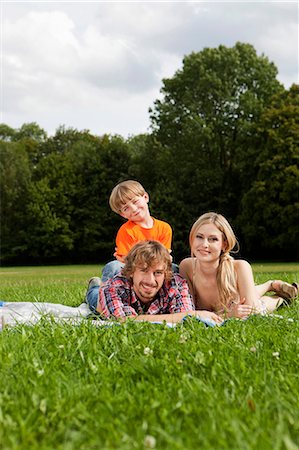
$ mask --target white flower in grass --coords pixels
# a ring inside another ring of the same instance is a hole
[[[187,342],[187,336],[183,334],[180,336],[179,343],[183,344]]]
[[[274,357],[278,359],[279,359],[280,353],[278,352],[273,352],[272,355]]]
[[[47,403],[46,399],[42,399],[39,406],[40,411],[44,414],[46,413],[47,409]]]
[[[155,437],[154,437],[150,435],[146,435],[144,440],[144,444],[145,448],[147,448],[152,449],[156,447],[156,441]]]
[[[256,352],[257,350],[258,349],[254,346],[250,348],[251,353],[252,352]]]
[[[144,350],[144,355],[148,356],[153,354],[153,350],[148,347],[145,347]]]

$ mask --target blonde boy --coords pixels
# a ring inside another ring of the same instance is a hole
[[[136,243],[146,240],[155,240],[163,244],[171,253],[172,230],[169,224],[155,218],[150,215],[149,206],[149,195],[138,181],[128,180],[122,182],[115,186],[111,193],[109,201],[112,210],[128,221],[119,228],[116,238],[116,246],[114,255],[117,260],[107,263],[102,272],[102,280],[103,282],[112,277],[121,270],[124,264],[124,260],[129,251]]]

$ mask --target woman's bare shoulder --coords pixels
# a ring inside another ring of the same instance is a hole
[[[193,266],[193,262],[194,258],[190,257],[189,257],[182,260],[179,266],[179,271],[181,275],[185,278],[190,278],[192,274]]]
[[[249,270],[251,269],[251,265],[247,261],[242,259],[237,259],[239,260],[234,260],[234,267],[237,272]]]
[[[184,268],[191,267],[192,267],[192,265],[194,258],[190,257],[183,259],[180,264],[179,266],[182,267],[186,267]]]
[[[189,284],[190,280],[192,283],[193,275],[193,262],[194,258],[186,258],[182,260],[179,267],[180,271],[180,275],[188,281]],[[190,285],[189,288],[190,290]]]

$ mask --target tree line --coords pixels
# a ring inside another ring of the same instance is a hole
[[[200,214],[212,210],[224,214],[231,222],[240,242],[242,257],[258,259],[295,260],[298,256],[298,194],[299,86],[294,84],[287,90],[277,80],[277,68],[265,55],[259,56],[251,45],[237,42],[233,47],[204,48],[201,52],[188,54],[183,60],[182,67],[171,78],[162,80],[161,97],[149,111],[152,131],[125,139],[117,135],[95,136],[87,130],[80,131],[62,126],[51,137],[36,123],[28,123],[15,130],[6,124],[0,124],[1,264],[73,263],[106,262],[112,258],[116,233],[123,220],[110,210],[108,201],[112,188],[119,182],[126,179],[136,179],[142,183],[150,195],[150,209],[153,216],[171,223],[174,232],[173,251],[176,262],[189,255],[188,236],[192,224]]]

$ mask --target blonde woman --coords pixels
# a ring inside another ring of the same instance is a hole
[[[249,263],[244,260],[236,260],[229,254],[238,244],[234,233],[228,221],[222,215],[212,212],[201,215],[193,225],[190,233],[189,240],[191,251],[191,257],[184,259],[180,265],[180,273],[187,281],[197,310],[205,310],[212,311],[223,317],[232,317],[245,318],[254,313],[271,313],[286,300],[298,296],[298,287],[295,283],[292,285],[279,280],[270,281],[255,287],[252,269]],[[263,295],[271,290],[277,294],[271,297]]]

